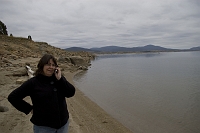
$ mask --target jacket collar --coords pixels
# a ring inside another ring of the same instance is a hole
[[[55,82],[56,80],[56,78],[54,74],[53,75],[49,77],[42,74],[40,74],[36,76],[37,79],[42,82],[47,83],[51,83],[51,84]]]

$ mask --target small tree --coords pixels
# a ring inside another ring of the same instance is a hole
[[[7,30],[7,29],[6,25],[2,22],[0,20],[0,34],[7,35],[8,35]]]

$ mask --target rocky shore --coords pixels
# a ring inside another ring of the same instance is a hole
[[[73,84],[73,79],[74,75],[81,71],[86,71],[90,65],[90,61],[94,59],[96,55],[86,52],[71,52],[52,46],[45,42],[35,42],[29,39],[20,37],[12,37],[0,35],[0,131],[4,133],[14,133],[18,132],[23,133],[32,132],[32,124],[30,121],[31,114],[26,115],[18,111],[7,101],[7,97],[10,92],[20,85],[29,78],[27,71],[26,65],[30,66],[33,71],[36,70],[36,66],[41,56],[47,53],[53,55],[57,58],[59,67],[61,68],[63,74],[67,79],[67,80]],[[67,99],[68,106],[70,114],[70,133],[131,133],[131,131],[125,127],[109,115],[102,109],[97,105],[89,99],[77,88],[76,94],[73,98]],[[25,100],[31,103],[30,98],[26,96]]]

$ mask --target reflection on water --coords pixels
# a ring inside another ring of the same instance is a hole
[[[200,131],[199,125],[200,121],[200,56],[200,52],[179,52],[177,53],[162,53],[132,54],[102,55],[92,62],[92,66],[89,70],[79,74],[80,75],[75,76],[74,82],[79,89],[106,111],[134,132],[139,133],[199,133]]]

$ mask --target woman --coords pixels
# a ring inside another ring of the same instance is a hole
[[[35,77],[32,78],[23,83],[23,84],[8,95],[8,101],[18,110],[26,114],[32,113],[32,116],[30,120],[34,125],[33,127],[34,133],[67,133],[69,125],[68,118],[69,120],[69,115],[65,98],[73,97],[75,93],[75,87],[67,81],[65,77],[61,75],[61,71],[57,64],[56,59],[51,55],[45,54],[40,60],[37,66],[37,69],[35,73]],[[30,96],[32,101],[32,105],[23,100],[26,96]]]

